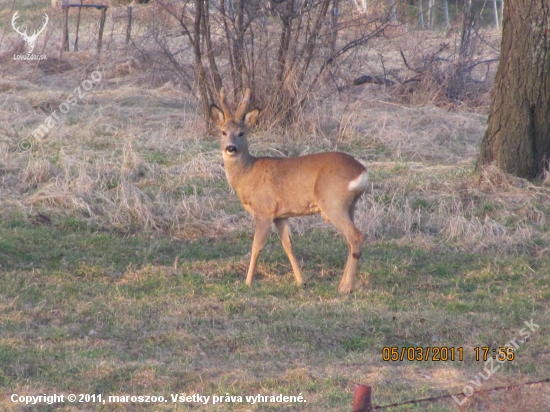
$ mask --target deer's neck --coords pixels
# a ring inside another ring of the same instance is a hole
[[[228,180],[230,184],[235,190],[238,186],[239,181],[245,177],[251,170],[257,158],[252,155],[247,151],[234,158],[224,155],[223,161],[224,165],[225,172]]]

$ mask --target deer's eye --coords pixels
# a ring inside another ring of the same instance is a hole
[[[244,132],[240,132],[238,135],[238,137],[240,137],[244,136]]]
[[[227,132],[226,131],[222,131],[222,135],[225,136],[227,135]]]

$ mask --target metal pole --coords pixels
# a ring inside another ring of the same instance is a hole
[[[356,384],[354,388],[353,412],[372,412],[371,395],[372,391],[371,387],[366,385],[360,384]]]

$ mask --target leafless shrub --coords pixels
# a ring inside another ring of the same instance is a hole
[[[291,124],[301,117],[302,110],[308,105],[315,89],[326,84],[326,76],[339,65],[353,62],[354,56],[373,37],[383,35],[385,29],[400,25],[392,22],[383,8],[373,7],[370,14],[358,14],[351,3],[338,3],[339,7],[329,0],[314,2],[300,2],[291,0],[279,3],[267,1],[249,2],[211,2],[207,0],[194,1],[156,0],[158,20],[164,22],[155,26],[149,33],[150,37],[164,56],[161,60],[166,68],[171,67],[184,84],[195,92],[200,99],[203,115],[207,119],[210,102],[216,100],[219,89],[224,85],[235,101],[244,88],[249,87],[252,91],[252,101],[264,109],[263,123],[267,128],[283,124]],[[139,49],[145,53],[149,53],[144,42]],[[194,56],[192,61],[185,57],[191,50]],[[174,42],[174,33],[178,33],[178,41]]]
[[[497,57],[486,58],[486,53],[483,57],[471,55],[463,58],[453,52],[451,42],[444,41],[432,46],[428,45],[423,48],[417,47],[408,57],[402,49],[400,52],[403,63],[413,76],[401,81],[401,84],[391,92],[402,101],[413,104],[424,104],[430,102],[447,105],[451,104],[466,105],[473,107],[480,106],[488,106],[489,93],[492,87],[492,71],[496,70]]]

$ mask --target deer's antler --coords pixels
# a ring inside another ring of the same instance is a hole
[[[245,91],[243,98],[235,114],[235,119],[242,120],[243,120],[245,115],[248,110],[250,102],[250,90],[248,87]]]
[[[223,86],[220,90],[220,103],[226,120],[232,118],[232,114],[230,109],[229,108],[227,102],[227,98]]]

